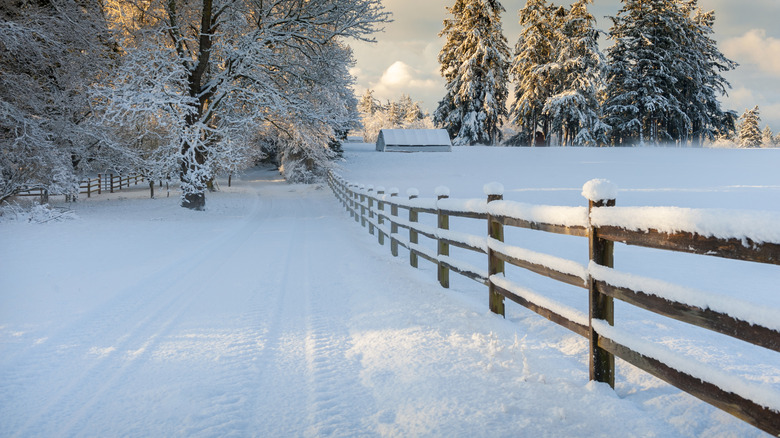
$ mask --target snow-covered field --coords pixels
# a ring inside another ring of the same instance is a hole
[[[453,274],[450,290],[440,289],[432,266],[421,260],[421,270],[410,269],[405,253],[395,259],[344,212],[326,186],[286,185],[273,170],[255,169],[207,198],[207,212],[192,212],[178,207],[178,196],[149,200],[143,188],[68,204],[77,218],[37,224],[0,218],[0,436],[694,436],[737,437],[765,436],[762,432],[625,364],[619,363],[616,389],[587,382],[587,343],[581,338],[509,302],[506,320],[488,313],[485,287]],[[482,184],[497,180],[506,186],[505,199],[539,204],[584,205],[581,186],[591,178],[607,178],[617,185],[619,206],[659,205],[780,211],[780,150],[455,148],[450,154],[379,154],[364,145],[348,145],[340,173],[351,181],[419,191],[431,197],[436,186],[447,185],[455,198],[482,198]],[[779,398],[780,394],[780,355],[616,304],[616,325]],[[779,267],[616,247],[617,268],[741,299],[780,313]],[[543,236],[519,230],[506,236],[532,249],[580,261],[587,260],[587,241],[566,236]],[[507,275],[578,309],[586,303],[585,294],[517,271]],[[452,223],[479,234],[485,224]]]

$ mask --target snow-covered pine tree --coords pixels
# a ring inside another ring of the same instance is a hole
[[[715,15],[714,11],[704,12],[697,6],[698,0],[689,0],[681,5],[684,17],[688,18],[687,33],[681,36],[683,42],[680,46],[682,50],[678,55],[681,68],[677,69],[677,84],[675,88],[685,117],[678,117],[679,121],[672,131],[673,137],[681,142],[696,141],[700,144],[706,139],[712,139],[724,128],[723,124],[730,125],[729,121],[737,117],[732,111],[723,111],[718,97],[726,94],[730,85],[721,73],[735,69],[737,64],[726,57],[717,47],[716,41],[712,38]],[[686,131],[686,119],[689,124]]]
[[[456,0],[454,5],[447,10],[453,15],[452,19],[445,20],[445,26],[440,35],[445,37],[445,43],[439,55],[439,59],[447,93],[441,101],[434,115],[435,124],[448,130],[455,145],[497,144],[501,139],[501,129],[502,117],[506,115],[505,107],[507,95],[506,81],[507,62],[509,51],[501,26],[500,15],[505,9],[498,0]]]
[[[739,146],[744,147],[760,147],[762,142],[762,134],[759,127],[761,121],[759,107],[757,105],[751,110],[747,108],[740,118],[741,122],[739,128],[738,136]]]
[[[519,21],[523,28],[515,47],[514,56],[509,70],[515,87],[515,98],[509,111],[510,121],[520,128],[520,132],[506,143],[517,145],[536,145],[535,141],[537,129],[541,127],[543,135],[547,140],[549,125],[543,113],[544,106],[548,98],[553,95],[553,86],[547,67],[557,58],[556,49],[555,9],[544,0],[528,0],[524,8],[519,11]]]
[[[381,109],[381,105],[379,101],[373,96],[374,90],[367,89],[360,99],[358,105],[358,109],[365,118],[365,115],[372,116],[377,110]]]
[[[607,143],[606,134],[609,127],[601,121],[601,110],[598,93],[603,87],[606,61],[598,46],[599,31],[595,27],[595,19],[586,8],[593,0],[577,0],[566,14],[555,14],[562,17],[562,24],[556,27],[556,48],[557,58],[551,65],[548,76],[554,79],[556,93],[546,100],[543,111],[550,119],[552,131],[557,131],[562,145],[595,145]]]
[[[613,24],[608,34],[616,43],[607,49],[609,68],[604,109],[606,121],[612,128],[612,140],[616,146],[647,142],[656,143],[673,139],[666,129],[668,118],[685,115],[675,91],[680,61],[677,54],[684,52],[677,37],[686,33],[686,26],[677,0],[625,0],[624,5],[615,17],[611,17]]]
[[[775,138],[771,129],[767,124],[762,132],[762,146],[765,147],[773,147],[775,146],[774,142]]]
[[[703,13],[697,6],[698,0],[627,0],[616,17],[612,17],[613,25],[609,33],[615,44],[606,50],[610,67],[604,109],[606,120],[612,127],[612,141],[616,144],[628,144],[647,141],[658,143],[664,141],[688,142],[696,139],[713,138],[735,116],[721,109],[717,96],[724,94],[729,85],[720,73],[733,69],[737,65],[721,53],[711,37],[714,20],[714,12]]]

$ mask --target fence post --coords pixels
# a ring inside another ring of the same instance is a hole
[[[102,194],[102,185],[103,179],[102,181],[102,176],[99,172],[98,177],[98,193],[99,195]]]
[[[418,222],[418,212],[411,207],[409,210],[409,221],[412,225],[409,229],[410,253],[410,266],[417,268],[418,266],[418,257],[416,253],[412,250],[412,246],[418,244],[418,234],[413,228],[414,224]],[[411,188],[407,190],[407,194],[410,200],[417,198],[419,195],[419,190]]]
[[[119,190],[121,191],[123,187],[122,184],[123,182],[121,174],[119,176]],[[129,182],[128,180],[128,184],[129,186]]]
[[[485,185],[483,189],[487,196],[488,208],[487,223],[489,240],[492,239],[502,242],[504,241],[504,227],[502,223],[495,221],[490,213],[490,202],[503,200],[504,187],[498,183],[491,183]],[[504,296],[496,292],[493,282],[489,278],[489,307],[491,312],[505,316],[505,309]],[[489,277],[493,275],[504,274],[505,270],[505,266],[504,261],[495,256],[495,254],[488,241],[488,273]]]
[[[590,380],[607,383],[614,388],[615,382],[615,360],[613,355],[598,346],[598,335],[593,328],[592,323],[594,319],[604,320],[612,326],[614,322],[614,309],[613,298],[601,293],[593,277],[589,275],[588,281],[589,287],[589,342],[590,346],[589,363],[589,372]],[[593,225],[591,221],[591,213],[594,208],[611,207],[615,206],[616,190],[615,186],[606,180],[591,180],[583,186],[583,195],[588,199],[589,257],[589,262],[608,267],[614,267],[614,243],[599,238],[598,227]]]
[[[366,227],[366,212],[365,201],[366,195],[365,197],[364,191],[365,187],[361,184],[358,188],[360,191],[359,195],[360,209],[360,220],[361,226]]]
[[[368,189],[368,211],[369,219],[374,219],[373,198],[374,186],[369,184]],[[369,225],[369,234],[374,235],[375,233],[373,222],[370,220],[368,221]]]
[[[398,233],[398,229],[397,220],[398,212],[397,199],[391,205],[391,215],[394,217],[391,221],[391,231],[390,235],[391,245],[391,255],[398,257],[398,242],[397,238],[392,236]],[[391,188],[389,190],[391,198],[398,198],[399,188]]]
[[[446,268],[441,261],[441,256],[449,256],[449,245],[445,243],[439,238],[437,238],[437,253],[439,257],[438,270],[438,279],[442,287],[449,288],[449,269]],[[437,205],[437,225],[439,229],[445,230],[449,230],[449,216],[441,212]],[[449,188],[441,186],[434,189],[438,200],[447,199],[449,196]]]
[[[381,225],[384,223],[383,215],[384,213],[384,203],[382,199],[385,193],[384,187],[379,186],[381,187],[377,187],[377,193],[378,197],[377,202],[377,223]],[[378,242],[380,245],[384,245],[384,234],[381,228],[379,228],[378,233]]]
[[[110,193],[114,193],[114,177],[113,173],[111,174],[110,175]]]

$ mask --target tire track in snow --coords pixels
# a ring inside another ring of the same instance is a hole
[[[370,392],[359,381],[361,366],[358,358],[348,358],[346,354],[350,347],[351,336],[345,324],[348,319],[349,312],[344,301],[335,300],[331,297],[322,295],[321,290],[332,290],[328,287],[323,288],[311,283],[312,277],[317,277],[323,260],[327,260],[327,255],[319,252],[327,249],[326,245],[320,244],[311,249],[308,244],[311,240],[319,238],[312,232],[310,236],[305,228],[307,234],[302,275],[302,288],[305,292],[306,300],[306,358],[308,373],[309,401],[308,421],[309,425],[305,431],[305,436],[359,436],[372,435],[376,433],[370,430],[366,421],[375,408],[374,400]]]
[[[261,269],[260,273],[274,272],[273,281],[263,281],[266,288],[275,289],[261,296],[273,299],[273,303],[262,302],[254,304],[265,308],[244,314],[241,325],[253,326],[263,321],[269,321],[265,327],[264,348],[259,352],[247,349],[232,357],[222,368],[229,371],[214,376],[214,386],[222,389],[203,402],[208,408],[194,417],[189,418],[184,432],[184,436],[240,436],[255,435],[261,430],[267,428],[268,418],[264,417],[260,398],[264,398],[269,394],[265,389],[273,384],[277,374],[268,368],[273,366],[283,347],[282,337],[288,323],[285,318],[290,312],[290,308],[297,306],[294,293],[286,288],[284,293],[279,293],[277,288],[286,284],[287,279],[295,277],[298,255],[300,248],[300,235],[295,232],[299,221],[296,216],[283,220],[283,228],[275,232],[292,236],[278,258],[281,269]],[[264,220],[272,217],[277,209],[287,210],[288,206],[279,204],[287,204],[291,200],[271,200],[264,208]]]
[[[119,299],[111,301],[69,325],[57,330],[58,336],[50,337],[45,346],[28,352],[5,367],[2,386],[40,385],[36,377],[43,375],[59,375],[42,368],[47,366],[54,367],[64,364],[88,364],[64,385],[54,382],[43,406],[39,407],[23,424],[17,426],[17,435],[43,432],[29,430],[49,427],[51,435],[71,435],[87,421],[91,409],[134,368],[139,360],[158,343],[193,302],[207,292],[198,273],[206,269],[218,272],[220,267],[228,263],[229,257],[215,257],[221,251],[228,254],[238,247],[246,244],[246,234],[257,225],[259,199],[255,195],[253,209],[241,222],[239,226],[209,240],[199,250],[188,255],[183,259],[174,260],[118,294]],[[81,345],[85,340],[93,344],[109,346],[102,348],[94,347],[86,353]],[[94,351],[98,357],[94,360],[84,360]],[[69,346],[67,354],[63,355],[61,346]]]

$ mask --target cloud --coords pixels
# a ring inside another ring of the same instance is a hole
[[[431,99],[435,96],[439,96],[442,92],[443,86],[441,79],[434,73],[419,70],[402,61],[396,61],[385,69],[378,81],[369,81],[369,87],[375,91],[375,96],[381,100],[396,100],[403,94],[409,95],[415,100],[426,100]]]
[[[722,45],[723,53],[741,64],[749,64],[757,66],[760,70],[770,74],[780,76],[780,39],[775,38],[767,35],[765,29],[753,29],[740,36],[726,40]]]

